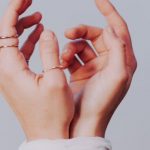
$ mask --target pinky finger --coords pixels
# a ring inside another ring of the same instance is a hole
[[[16,27],[17,31],[17,32],[19,36],[23,34],[24,30],[29,28],[35,25],[39,24],[40,20],[41,22],[42,17],[41,13],[38,12],[34,13],[34,14],[23,18],[19,20],[19,21]]]
[[[43,26],[44,25],[41,24],[37,25],[36,29],[31,33],[24,44],[21,49],[21,51],[23,54],[27,62],[28,62],[30,58],[33,53],[35,46],[39,39],[41,34],[43,31]]]

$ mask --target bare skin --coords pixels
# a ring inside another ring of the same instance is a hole
[[[3,37],[12,36],[17,34],[21,35],[23,32],[23,30],[37,24],[37,27],[33,33],[29,37],[21,49],[14,47],[0,48],[0,86],[1,92],[6,99],[9,104],[16,114],[24,130],[28,140],[35,140],[41,138],[59,139],[60,138],[69,138],[69,126],[74,114],[74,105],[72,93],[67,83],[66,78],[63,71],[59,69],[48,70],[49,68],[60,65],[59,58],[59,48],[57,39],[55,35],[52,31],[47,30],[43,31],[43,26],[39,23],[41,19],[41,14],[37,13],[31,16],[26,17],[23,19],[19,20],[19,15],[23,14],[31,4],[33,2],[30,0],[14,0],[10,2],[10,3],[4,16],[1,21],[0,26],[0,36],[5,36]],[[39,38],[40,38],[40,54],[43,66],[43,70],[47,70],[43,74],[39,75],[31,71],[27,63],[26,62],[30,57]],[[15,45],[19,43],[19,38],[10,38],[8,39],[0,40],[0,45]]]
[[[9,36],[23,33],[23,30],[37,24],[37,28],[35,30],[29,37],[22,48],[20,49],[12,47],[10,48],[2,48],[0,51],[0,87],[1,91],[16,114],[24,130],[28,140],[34,140],[44,138],[52,139],[65,138],[69,138],[69,127],[70,129],[70,137],[85,136],[99,136],[104,137],[107,126],[113,114],[127,92],[131,83],[133,75],[136,69],[136,60],[134,56],[130,35],[126,24],[112,5],[108,0],[96,0],[96,3],[99,9],[106,18],[110,27],[104,29],[100,28],[83,25],[67,30],[65,34],[68,39],[75,40],[65,46],[65,53],[62,54],[63,63],[64,67],[69,68],[71,75],[70,88],[68,85],[63,71],[59,69],[52,70],[48,70],[51,67],[60,65],[59,58],[59,51],[57,38],[53,32],[45,30],[43,33],[43,26],[39,23],[41,19],[40,13],[33,14],[32,16],[19,20],[18,18],[31,4],[32,0],[12,0],[0,24],[0,36]],[[38,41],[40,37],[40,53],[43,66],[43,70],[46,70],[43,74],[39,75],[31,71],[26,61],[30,58],[34,50],[35,45]],[[0,45],[11,44],[16,44],[20,41],[17,37],[0,41]],[[79,63],[73,55],[77,54],[83,62],[84,66]],[[98,58],[96,54],[86,41],[89,40],[92,44],[97,52]],[[74,116],[74,100],[76,104],[76,112]],[[72,122],[70,127],[71,120]]]
[[[74,100],[76,104],[76,110],[75,114],[74,119],[71,126],[71,137],[84,136],[97,136],[104,137],[106,129],[111,118],[116,109],[123,99],[127,92],[129,88],[135,71],[137,66],[136,60],[134,55],[130,36],[127,25],[123,19],[114,7],[109,0],[96,0],[96,4],[101,13],[104,15],[108,23],[109,27],[105,29],[84,25],[80,25],[76,27],[69,29],[65,32],[65,36],[69,39],[74,40],[66,45],[64,49],[64,53],[62,54],[63,66],[69,69],[71,76],[70,86],[72,90],[74,96]],[[94,52],[92,48],[87,42],[87,39],[92,44],[97,53]],[[83,65],[76,59],[75,54],[77,54],[84,65]]]

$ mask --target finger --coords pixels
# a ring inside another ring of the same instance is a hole
[[[32,0],[11,0],[11,1],[3,18],[2,19],[0,26],[0,36],[8,37],[13,36],[17,34],[16,25],[17,24],[19,15],[23,13],[31,4]],[[25,62],[24,56],[20,52],[18,48],[19,47],[16,47],[4,47],[0,49],[0,52],[1,62],[5,63],[5,68],[10,69],[15,72],[15,70],[23,71],[27,66]],[[5,39],[6,41],[6,46],[8,45],[9,46],[9,43],[11,43],[10,45],[18,45],[19,43],[19,42],[18,38],[13,38],[15,39],[10,38],[12,39]]]
[[[71,63],[68,68],[69,72],[72,74],[77,71],[81,66],[82,68],[82,65],[79,60],[78,60],[76,56],[73,57],[75,58],[73,58]]]
[[[35,46],[38,41],[43,30],[43,26],[44,25],[41,24],[37,25],[36,29],[31,33],[21,49],[21,53],[22,52],[24,56],[27,61],[29,60],[34,50]]]
[[[96,0],[96,4],[101,13],[105,16],[110,26],[114,28],[117,35],[121,36],[121,38],[124,38],[125,35],[128,35],[129,37],[128,29],[127,25],[124,20],[120,15],[113,5],[111,3],[109,0]]]
[[[101,28],[90,26],[84,25],[80,25],[77,27],[71,28],[67,30],[66,29],[65,35],[66,37],[73,40],[76,39],[82,38],[88,40],[92,40],[90,41],[94,40],[101,35],[103,30]]]
[[[18,22],[16,27],[18,35],[20,36],[23,32],[24,30],[33,26],[37,24],[39,24],[40,20],[41,22],[42,17],[41,13],[38,12],[34,13],[34,14],[23,18],[18,21],[20,22]]]
[[[83,63],[86,63],[95,58],[96,56],[95,52],[93,50],[88,43],[84,40],[80,40],[72,42],[71,42],[65,46],[65,49],[62,55],[62,57],[63,61],[67,62],[67,63],[69,66],[71,62],[72,64],[72,60],[74,59],[75,54],[78,54],[79,58],[81,59]]]
[[[125,41],[127,45],[126,47],[126,51],[127,63],[131,70],[132,74],[135,72],[137,64],[136,65],[136,60],[133,50],[132,43],[130,35],[127,24],[126,23],[122,17],[120,15],[115,8],[110,2],[109,0],[96,0],[96,2],[97,6],[100,11],[106,18],[109,24],[115,31],[115,32],[119,38],[120,38],[124,41]]]
[[[45,70],[47,70],[56,66],[59,66],[60,65],[59,58],[59,50],[58,41],[55,35],[52,31],[46,30],[42,33],[42,34],[40,38],[40,53],[42,61],[44,71]]]
[[[107,49],[106,48],[106,47],[103,41],[102,35],[103,33],[103,29],[96,27],[84,25],[80,25],[77,27],[69,29],[65,32],[65,36],[68,38],[73,40],[82,38],[88,40],[90,40],[92,43],[97,53],[100,54]]]
[[[11,0],[6,12],[1,22],[2,22],[0,28],[0,32],[2,36],[8,36],[12,35],[17,34],[16,28],[15,27],[18,21],[18,19],[19,15],[20,15],[31,5],[32,1],[33,0]]]
[[[124,42],[117,37],[115,33],[111,27],[107,27],[109,28],[105,29],[104,34],[104,41],[106,45],[108,50],[109,50],[109,64],[108,66],[112,68],[113,68],[114,71],[118,71],[118,73],[122,70],[126,68],[126,59],[125,46]]]
[[[24,0],[23,3],[24,3],[22,8],[21,6],[19,10],[18,13],[19,11],[19,15],[20,15],[25,12],[28,7],[32,4],[32,0]],[[22,3],[21,1],[20,4]],[[11,1],[13,0],[9,0]]]

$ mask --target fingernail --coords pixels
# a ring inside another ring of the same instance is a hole
[[[46,31],[43,31],[42,35],[42,39],[46,41],[47,41],[51,40],[55,38],[55,34],[52,32],[48,30],[44,30]]]
[[[42,18],[42,16],[40,12],[35,12],[34,14],[35,18]]]
[[[40,23],[36,26],[42,30],[44,29],[44,28],[43,24]]]

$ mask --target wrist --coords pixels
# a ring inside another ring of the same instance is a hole
[[[31,141],[41,139],[48,139],[52,140],[61,139],[68,139],[69,137],[69,127],[55,127],[51,128],[53,127],[48,128],[44,127],[46,128],[35,128],[37,127],[30,129],[28,128],[27,130],[27,128],[24,130],[26,135],[27,141]]]
[[[109,122],[108,119],[101,119],[92,117],[90,118],[84,118],[77,120],[79,119],[74,120],[71,127],[71,137],[76,137],[80,136],[85,137],[89,136],[90,137],[100,137],[104,138],[105,137],[105,133]]]

